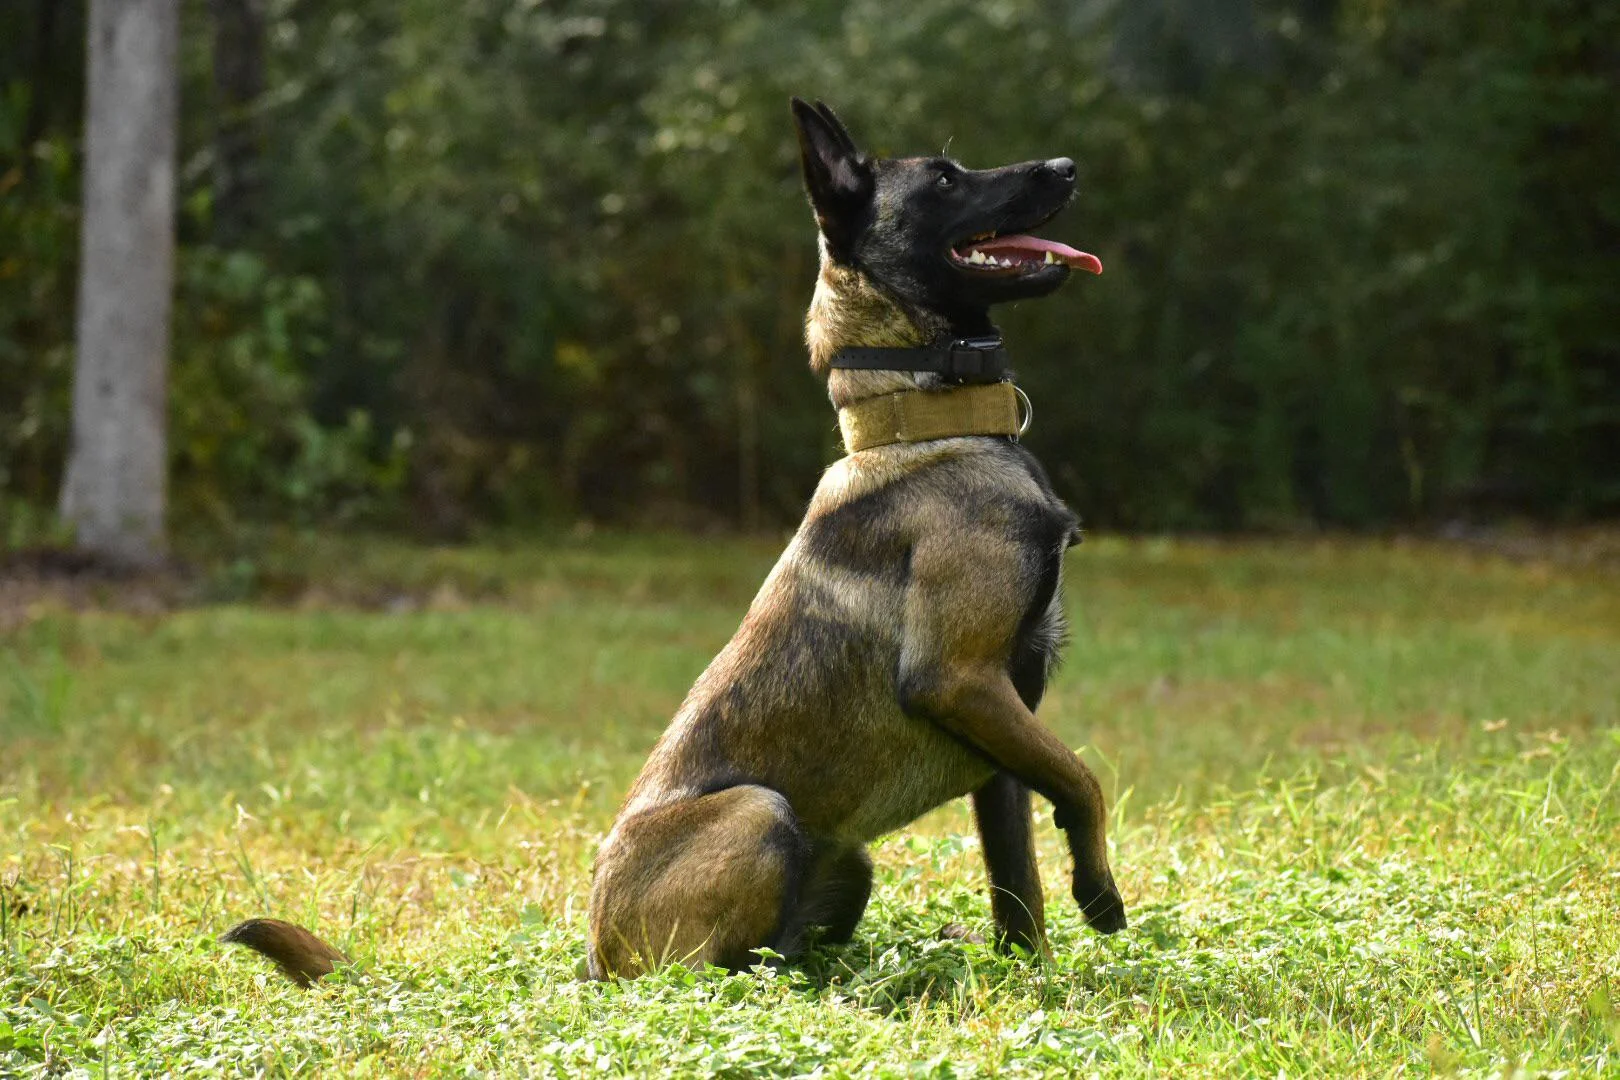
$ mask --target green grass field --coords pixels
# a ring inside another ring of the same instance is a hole
[[[1509,1074],[1620,1075],[1620,583],[1614,570],[1504,560],[1433,545],[1362,542],[1227,543],[1091,540],[1069,560],[1074,641],[1041,715],[1100,772],[1114,808],[1114,864],[1133,927],[1107,940],[1085,930],[1066,895],[1067,865],[1043,804],[1038,823],[1055,958],[1037,965],[937,933],[949,922],[989,928],[982,869],[966,808],[951,805],[876,845],[877,891],[854,945],[815,952],[802,965],[735,976],[675,969],[631,984],[579,982],[589,861],[627,783],[690,682],[731,632],[776,552],[770,543],[614,536],[449,550],[303,540],[211,576],[215,602],[175,608],[30,600],[0,630],[0,1075],[331,1071],[358,1074],[1267,1075]],[[215,937],[238,917],[273,913],[315,927],[358,959],[315,992],[301,992]]]

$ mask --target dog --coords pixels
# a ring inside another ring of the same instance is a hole
[[[805,324],[811,370],[826,383],[849,453],[825,472],[802,522],[731,639],[699,677],[632,786],[594,861],[586,969],[591,978],[635,977],[672,961],[740,970],[758,962],[760,949],[790,960],[811,942],[849,942],[870,900],[873,870],[864,846],[954,798],[970,795],[990,885],[997,945],[1046,954],[1043,893],[1033,846],[1031,792],[1050,800],[1073,859],[1072,894],[1090,927],[1107,934],[1126,927],[1126,913],[1108,861],[1103,791],[1085,764],[1034,716],[1065,637],[1060,580],[1066,550],[1080,540],[1077,518],[1054,493],[1041,465],[1016,439],[1025,421],[989,307],[1054,292],[1074,270],[1102,271],[1094,256],[1028,235],[1069,204],[1076,168],[1066,157],[972,171],[945,157],[882,159],[863,154],[831,108],[791,101],[805,186],[819,231],[820,273]],[[254,947],[306,986],[343,960],[342,953],[292,924],[257,918],[233,928],[223,939]]]
[[[805,185],[820,231],[821,270],[806,322],[811,369],[825,378],[851,452],[825,472],[801,525],[757,595],[735,636],[700,677],[654,750],[596,856],[590,905],[589,972],[596,978],[638,974],[668,961],[745,968],[761,947],[792,958],[815,927],[828,944],[850,940],[869,900],[873,868],[864,845],[954,798],[971,794],[990,882],[999,943],[1044,952],[1043,896],[1032,845],[1030,791],[1050,799],[1074,857],[1073,893],[1090,926],[1109,934],[1127,923],[1106,853],[1104,799],[1094,775],[1033,715],[1065,634],[1059,583],[1065,551],[1079,539],[1078,523],[1012,430],[956,434],[1010,423],[984,404],[1014,400],[998,364],[991,305],[1051,293],[1077,268],[1101,271],[1093,256],[1024,235],[1062,210],[1075,190],[1075,164],[1061,157],[975,172],[943,157],[884,160],[865,156],[830,108],[792,100]]]

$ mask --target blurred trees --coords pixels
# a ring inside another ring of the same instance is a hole
[[[1372,0],[1149,0],[1048,5],[1026,0],[745,4],[735,0],[473,0],[453,7],[427,0],[185,0],[181,243],[171,407],[175,499],[192,515],[390,523],[453,536],[479,521],[516,523],[565,514],[690,523],[791,521],[835,445],[833,417],[804,367],[800,325],[814,277],[813,228],[799,188],[784,100],[791,92],[827,98],[875,152],[951,152],[972,166],[1064,153],[1081,162],[1082,197],[1049,232],[1101,255],[1108,273],[1001,316],[1039,415],[1029,441],[1087,520],[1114,527],[1360,526],[1502,510],[1566,520],[1620,508],[1619,126],[1620,10],[1593,0],[1392,6]],[[59,0],[26,0],[0,11],[0,513],[48,505],[65,448],[79,136],[82,11]]]

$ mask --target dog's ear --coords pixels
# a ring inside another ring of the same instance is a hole
[[[819,101],[813,106],[796,97],[790,101],[799,140],[805,185],[819,227],[828,244],[829,253],[837,260],[847,262],[852,258],[854,244],[869,218],[874,184],[873,170],[868,159],[857,147],[846,129],[829,107]]]

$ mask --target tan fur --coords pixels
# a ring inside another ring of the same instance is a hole
[[[783,899],[783,868],[778,860],[754,857],[763,839],[787,809],[781,795],[745,785],[641,813],[629,828],[616,828],[600,850],[595,896],[627,894],[639,897],[634,921],[592,911],[611,930],[596,940],[603,965],[618,974],[635,975],[673,961],[698,965],[723,953],[733,937],[751,943],[764,942],[771,932]],[[693,880],[705,883],[701,890],[692,890]]]
[[[948,328],[944,321],[923,313],[909,314],[901,304],[856,270],[837,264],[826,256],[824,245],[817,285],[806,318],[806,338],[812,372],[828,380],[829,395],[835,409],[869,397],[932,385],[911,373],[882,371],[832,369],[831,360],[840,349],[856,346],[911,347],[927,343]]]

